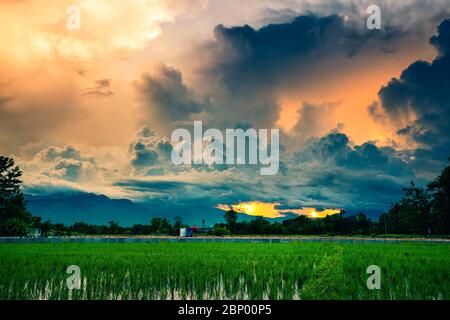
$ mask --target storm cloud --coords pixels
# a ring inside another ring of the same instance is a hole
[[[204,111],[207,107],[207,101],[197,97],[193,90],[187,87],[183,80],[181,72],[165,65],[160,65],[154,72],[143,74],[141,79],[136,84],[137,89],[144,114],[146,115],[145,120],[150,119],[157,119],[156,125],[161,129],[167,128],[167,126],[172,127],[174,123],[188,119],[192,115]]]
[[[166,139],[159,137],[154,131],[147,127],[143,127],[137,134],[135,139],[129,144],[129,153],[131,158],[130,162],[133,169],[133,173],[139,175],[164,174],[163,165],[167,166],[170,165],[171,154],[173,147],[171,143]]]
[[[231,127],[240,122],[245,122],[257,128],[273,128],[280,116],[281,108],[280,99],[286,91],[300,91],[308,86],[322,74],[325,80],[336,74],[344,73],[346,66],[350,67],[355,57],[371,57],[373,48],[382,46],[402,37],[403,33],[392,27],[373,32],[346,22],[344,17],[338,15],[320,16],[309,14],[295,17],[288,22],[272,23],[257,29],[248,25],[229,27],[217,25],[214,30],[214,38],[195,47],[191,55],[196,75],[194,83],[186,84],[180,70],[163,65],[150,72],[144,73],[136,86],[147,121],[151,122],[158,116],[158,123],[151,123],[166,134],[168,126],[194,119],[207,121],[214,127]]]
[[[438,55],[432,62],[420,61],[415,62],[402,72],[400,78],[393,79],[385,86],[379,92],[382,107],[388,118],[395,122],[400,123],[406,119],[408,123],[398,130],[398,134],[411,139],[420,146],[411,153],[413,162],[419,169],[426,169],[427,165],[435,168],[435,161],[445,164],[447,158],[450,154],[450,53],[450,18],[439,24],[438,34],[430,38],[430,44],[436,48]]]

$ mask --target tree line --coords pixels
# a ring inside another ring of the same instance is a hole
[[[258,217],[250,221],[238,221],[239,214],[231,209],[224,214],[225,222],[217,224],[205,233],[218,236],[233,235],[368,235],[393,234],[432,235],[450,235],[450,166],[447,166],[437,177],[425,187],[419,187],[412,183],[410,187],[404,188],[404,195],[402,199],[392,204],[389,210],[381,215],[377,221],[370,219],[363,213],[347,216],[343,213],[326,217],[322,219],[313,219],[303,216],[272,223],[262,217]],[[0,236],[24,236],[30,233],[30,228],[40,228],[43,235],[177,235],[180,228],[187,227],[179,216],[172,222],[165,218],[158,217],[152,218],[149,224],[137,224],[130,227],[124,227],[111,220],[108,225],[94,225],[80,222],[67,226],[63,224],[44,221],[39,217],[32,216],[26,209],[26,204],[21,188],[21,180],[22,172],[14,163],[13,159],[0,156]]]
[[[111,221],[106,225],[96,225],[83,222],[78,222],[68,226],[60,223],[54,224],[49,221],[44,221],[39,217],[34,217],[32,227],[35,228],[40,228],[43,235],[64,236],[87,235],[164,235],[175,236],[179,235],[180,228],[186,227],[188,226],[183,224],[180,217],[177,217],[172,224],[167,218],[156,217],[151,219],[149,224],[136,224],[130,227],[120,226],[117,222]]]

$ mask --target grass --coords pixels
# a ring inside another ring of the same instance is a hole
[[[166,243],[144,244],[0,244],[0,299],[443,299],[450,300],[450,248],[449,244],[427,243],[299,243],[274,244],[258,243]],[[82,286],[80,290],[68,290],[66,284],[66,268],[70,265],[77,265],[81,268]],[[368,275],[365,271],[369,265],[378,265],[381,269],[381,290],[368,290],[366,286]]]

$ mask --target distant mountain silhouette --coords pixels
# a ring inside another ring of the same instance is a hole
[[[43,220],[50,220],[54,223],[63,223],[69,225],[78,222],[82,222],[99,225],[107,225],[109,221],[114,221],[123,226],[131,226],[135,224],[149,224],[152,217],[163,217],[169,219],[172,223],[177,216],[182,218],[183,223],[193,225],[202,226],[204,219],[206,226],[212,226],[217,223],[224,223],[223,217],[224,211],[215,208],[210,204],[193,203],[183,204],[168,203],[162,202],[155,203],[147,202],[137,203],[127,199],[112,199],[104,195],[99,195],[91,193],[86,193],[78,192],[76,193],[58,193],[47,195],[41,195],[37,196],[25,194],[26,204],[27,209],[34,215],[42,217]],[[282,218],[270,219],[271,222],[280,222],[286,219],[291,219],[297,216],[286,212],[286,216]],[[255,217],[239,214],[239,221],[249,221],[255,219]],[[371,218],[377,218],[380,213],[363,211]],[[351,215],[361,212],[356,210],[347,210],[346,215]]]
[[[135,224],[149,224],[152,217],[163,217],[168,219],[172,222],[178,216],[182,218],[183,223],[191,225],[202,226],[205,219],[205,226],[212,226],[216,223],[224,223],[223,211],[215,208],[213,205],[204,205],[200,203],[179,204],[160,202],[156,203],[148,202],[137,203],[127,199],[112,199],[104,195],[100,195],[89,193],[75,192],[77,193],[58,193],[46,195],[33,195],[25,194],[26,204],[27,209],[34,215],[42,217],[43,220],[50,220],[54,223],[63,223],[67,225],[77,222],[82,222],[99,225],[107,225],[109,221],[114,221],[123,226],[131,226]],[[244,215],[240,215],[239,220],[246,221],[254,219],[254,217]]]
[[[148,208],[134,203],[130,200],[126,199],[111,199],[104,195],[98,195],[90,193],[55,193],[57,194],[35,196],[31,195],[25,195],[27,209],[34,215],[42,217],[45,220],[50,220],[54,223],[58,223],[71,224],[77,222],[84,222],[92,224],[105,225],[110,221],[118,222],[122,225],[127,226],[140,223],[147,224],[153,216]]]

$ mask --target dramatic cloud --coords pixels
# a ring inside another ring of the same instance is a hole
[[[334,122],[336,109],[339,105],[339,103],[332,103],[316,105],[306,102],[297,110],[299,117],[293,128],[290,136],[286,137],[289,141],[289,148],[297,148],[305,143],[309,139],[322,136],[334,128],[342,126],[342,124],[338,124]]]
[[[47,0],[0,1],[0,73],[3,77],[0,81],[0,153],[15,153],[26,144],[34,143],[42,146],[70,144],[80,144],[98,147],[109,146],[122,146],[136,128],[134,94],[130,84],[145,69],[141,66],[148,63],[148,59],[140,59],[132,55],[153,49],[149,47],[162,32],[162,25],[183,18],[195,16],[205,8],[207,0],[194,0],[187,3],[183,0],[132,0],[128,1],[110,0],[51,1]],[[68,29],[67,22],[76,11],[72,8],[78,8],[80,12],[80,29]],[[107,99],[91,99],[94,97],[110,97]]]
[[[76,182],[92,180],[96,175],[96,171],[99,169],[94,158],[82,156],[80,152],[71,146],[67,146],[63,148],[52,146],[38,152],[31,161],[24,162],[23,166],[25,170],[29,169],[33,172],[45,176],[53,178],[72,182]]]
[[[137,89],[143,106],[143,112],[147,115],[147,119],[158,119],[154,122],[159,128],[172,127],[174,123],[188,119],[194,114],[199,113],[205,109],[206,101],[201,101],[196,97],[194,92],[187,87],[183,82],[182,75],[178,70],[162,65],[157,68],[154,73],[147,73],[143,75],[141,81],[136,84]]]
[[[26,152],[26,158],[16,157],[17,163],[23,171],[24,189],[25,193],[37,195],[42,194],[62,193],[85,192],[93,192],[99,194],[107,194],[112,197],[129,197],[133,194],[126,193],[122,190],[118,188],[110,187],[113,182],[129,176],[130,168],[127,157],[123,154],[123,150],[114,148],[89,148],[83,151],[70,145],[62,147],[56,146],[52,146],[40,149],[35,145]]]
[[[344,134],[337,132],[333,132],[324,137],[312,141],[302,150],[297,152],[294,159],[300,164],[307,162],[315,162],[335,165],[339,167],[355,170],[362,170],[366,172],[374,171],[387,175],[407,177],[412,175],[412,173],[393,148],[387,147],[380,148],[370,142],[359,145],[352,146],[348,137]]]
[[[339,17],[318,18],[312,17],[299,17],[291,23],[272,25],[256,30],[248,26],[227,28],[222,25],[217,26],[214,31],[215,41],[207,44],[198,54],[204,55],[209,64],[202,66],[208,88],[216,107],[214,111],[215,115],[226,123],[233,123],[237,119],[248,122],[257,127],[270,127],[279,119],[280,109],[277,99],[276,88],[281,80],[280,76],[289,76],[289,68],[300,70],[299,66],[322,41],[326,42],[327,32],[335,22],[339,24]]]
[[[294,66],[304,63],[314,57],[330,54],[334,56],[338,52],[350,55],[356,51],[368,35],[358,35],[356,30],[349,26],[345,26],[343,18],[339,16],[318,17],[311,15],[297,17],[291,22],[280,24],[271,24],[257,30],[249,26],[227,28],[222,25],[217,26],[214,31],[215,39],[212,49],[215,54],[216,64],[211,68],[211,72],[217,74],[231,90],[239,90],[244,86],[254,86],[264,84],[268,78],[273,83],[281,80],[280,77],[284,77],[295,70],[288,70]]]
[[[134,165],[147,164],[141,167],[141,175],[165,174],[167,178],[192,176],[195,181],[173,187],[170,179],[162,183],[130,181],[120,185],[143,195],[156,195],[181,203],[185,201],[229,205],[257,199],[269,203],[280,203],[294,207],[341,208],[353,211],[363,208],[371,212],[380,212],[402,195],[402,188],[417,177],[409,164],[410,156],[406,151],[398,151],[391,147],[381,147],[370,141],[359,144],[352,143],[348,135],[340,132],[345,125],[333,121],[332,115],[344,102],[317,104],[304,102],[298,110],[299,117],[290,134],[283,134],[286,139],[282,156],[282,170],[279,176],[262,178],[256,176],[255,171],[246,167],[226,166],[221,170],[215,167],[187,167],[182,169],[171,167],[158,159],[166,160],[157,146],[160,138],[151,143],[133,144]],[[279,116],[278,96],[286,81],[301,87],[314,72],[323,68],[320,64],[326,61],[335,63],[352,60],[363,51],[374,46],[373,41],[379,44],[386,43],[402,35],[393,29],[380,33],[370,33],[346,24],[342,17],[332,16],[322,18],[311,15],[299,17],[290,22],[267,26],[257,30],[248,26],[227,28],[219,25],[215,30],[215,40],[205,45],[203,54],[207,58],[201,73],[204,82],[203,93],[210,98],[199,98],[182,80],[181,74],[173,69],[165,67],[155,74],[145,76],[138,87],[141,94],[147,98],[148,108],[163,118],[178,124],[200,112],[209,114],[209,124],[221,127],[239,122],[244,123],[248,126],[273,125]],[[380,120],[384,119],[385,105],[374,103],[370,110],[377,111]],[[186,200],[177,191],[186,188],[192,191]],[[339,128],[324,137],[323,134],[334,127]],[[152,166],[165,169],[158,171],[147,170]],[[432,41],[439,43],[442,37]]]
[[[137,134],[135,140],[130,143],[129,150],[131,158],[131,163],[134,173],[140,175],[160,175],[164,173],[164,166],[170,166],[171,154],[173,148],[170,142],[166,139],[158,137],[155,132],[147,127],[143,127]]]
[[[296,17],[287,22],[269,24],[258,29],[247,25],[235,27],[216,26],[214,30],[214,39],[195,46],[190,55],[190,68],[196,75],[188,77],[194,80],[186,84],[180,71],[163,65],[151,72],[144,74],[136,86],[145,116],[144,119],[160,132],[167,135],[176,125],[185,124],[194,119],[206,121],[210,126],[223,128],[232,127],[240,123],[246,123],[258,128],[268,128],[275,127],[280,118],[282,110],[282,98],[286,95],[298,100],[297,105],[301,105],[310,95],[311,90],[326,90],[332,81],[337,81],[349,71],[364,67],[371,62],[374,47],[379,55],[386,54],[378,49],[400,38],[405,35],[392,27],[374,32],[347,22],[343,16],[336,15],[320,16],[310,14]],[[308,126],[315,127],[314,133],[322,134],[344,121],[336,121],[338,113],[328,117],[327,124],[322,124],[317,117],[313,117],[311,104],[324,105],[326,101],[318,102],[317,95],[314,101],[298,111],[300,118],[309,119]],[[305,141],[314,134],[306,129],[294,130],[299,134],[306,134],[298,139]]]
[[[330,208],[379,214],[401,196],[403,187],[412,179],[420,183],[441,169],[450,151],[450,87],[450,21],[443,22],[428,46],[427,40],[435,28],[450,11],[447,0],[434,0],[424,9],[420,0],[378,1],[382,11],[382,29],[368,31],[365,25],[370,0],[300,1],[251,0],[207,1],[162,0],[100,1],[81,0],[74,3],[81,8],[81,30],[68,30],[66,26],[68,1],[1,1],[0,19],[5,26],[0,32],[0,73],[5,76],[0,82],[0,153],[14,155],[24,172],[25,190],[31,194],[84,191],[131,199],[148,204],[154,214],[223,215],[216,205],[261,204],[266,214],[275,217],[294,214],[323,215]],[[173,128],[192,128],[193,120],[202,120],[205,128],[281,128],[281,156],[279,175],[260,177],[259,166],[223,165],[174,165],[171,160],[172,145],[169,139]]]
[[[304,148],[296,153],[293,158],[293,164],[289,168],[289,175],[296,175],[303,180],[303,185],[313,199],[319,200],[318,205],[326,206],[334,203],[339,207],[354,210],[361,207],[365,207],[369,210],[379,210],[383,207],[383,203],[390,203],[402,193],[402,187],[415,177],[414,173],[398,152],[389,147],[379,147],[369,142],[359,145],[352,144],[346,135],[338,132],[333,132],[324,137],[310,141]]]
[[[438,34],[430,39],[430,43],[436,48],[439,54],[431,63],[424,61],[418,61],[412,64],[402,72],[400,78],[393,79],[379,91],[382,109],[391,120],[401,125],[406,122],[406,126],[399,130],[398,134],[409,138],[420,147],[412,153],[412,159],[415,165],[422,170],[426,171],[427,161],[430,168],[435,168],[429,161],[438,161],[443,165],[450,154],[450,84],[449,80],[450,68],[450,20],[446,20],[438,26]]]
[[[416,176],[403,160],[401,155],[392,148],[384,147],[380,148],[370,142],[360,145],[353,145],[347,136],[341,133],[333,132],[322,138],[312,140],[292,158],[283,153],[284,173],[271,177],[260,177],[257,170],[248,166],[230,166],[219,169],[213,166],[174,166],[168,158],[169,147],[149,129],[143,129],[130,149],[135,173],[141,176],[117,181],[114,186],[122,189],[139,201],[178,206],[194,206],[198,205],[216,207],[219,203],[225,206],[246,202],[258,201],[270,204],[278,203],[290,210],[279,209],[279,214],[302,214],[299,208],[343,208],[353,213],[363,208],[369,213],[378,213],[401,195],[403,186]]]

